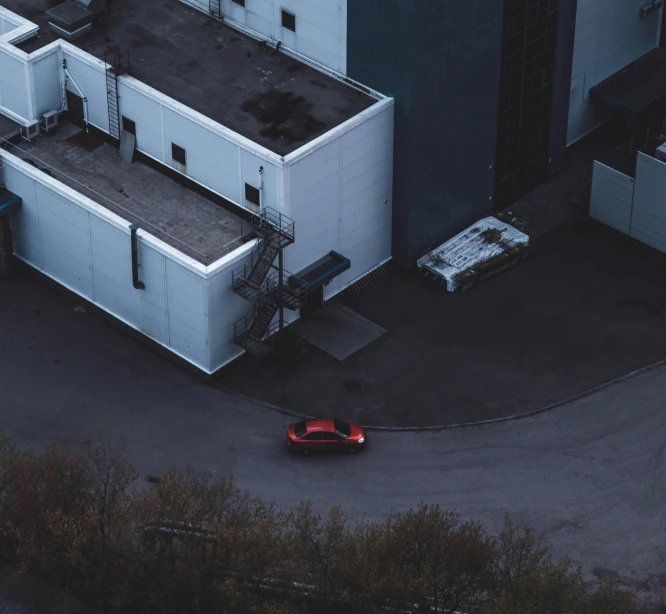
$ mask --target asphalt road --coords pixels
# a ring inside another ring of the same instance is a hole
[[[146,476],[176,464],[236,475],[239,486],[288,508],[303,498],[309,498],[321,509],[340,503],[353,521],[364,515],[379,520],[389,510],[402,511],[423,501],[457,509],[464,518],[479,520],[491,528],[509,511],[541,532],[556,556],[567,554],[582,565],[587,577],[620,577],[659,600],[664,595],[666,540],[664,534],[666,419],[666,368],[657,368],[556,410],[527,419],[492,426],[434,433],[370,433],[368,449],[361,455],[296,457],[287,454],[282,442],[289,417],[211,388],[90,312],[75,312],[76,298],[50,286],[37,276],[26,275],[0,282],[0,422],[24,445],[40,446],[60,435],[75,441],[103,426],[125,434],[138,469]]]

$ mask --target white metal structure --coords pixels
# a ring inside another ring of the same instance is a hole
[[[351,260],[351,267],[325,288],[328,299],[352,281],[391,257],[393,126],[393,100],[377,94],[373,105],[283,158],[126,74],[118,78],[120,113],[136,122],[138,150],[234,203],[249,210],[244,198],[244,183],[261,184],[262,202],[295,220],[297,241],[285,251],[285,267],[294,273],[335,250]],[[0,151],[7,187],[23,198],[23,207],[14,218],[15,253],[25,261],[210,374],[243,352],[233,341],[233,322],[244,314],[249,305],[231,290],[231,269],[245,262],[254,243],[246,244],[207,267],[143,231],[139,231],[139,253],[146,290],[136,291],[126,277],[130,262],[128,221],[7,152]],[[64,110],[67,90],[86,97],[86,122],[105,133],[109,131],[105,62],[60,39],[28,55],[13,45],[35,34],[38,27],[0,6],[0,24],[5,33],[0,39],[0,112],[27,127],[54,109]],[[178,168],[171,158],[170,142],[187,148],[187,168]]]
[[[448,292],[458,290],[458,278],[461,274],[503,254],[509,247],[526,247],[529,243],[529,237],[514,227],[491,216],[481,220],[449,240],[417,261],[417,266],[442,279],[446,284]],[[501,233],[501,241],[486,241],[486,234],[489,230]]]
[[[666,163],[640,152],[637,154],[635,180],[595,161],[594,168],[590,214],[594,218],[662,252],[666,252],[666,208],[663,203],[666,196]]]

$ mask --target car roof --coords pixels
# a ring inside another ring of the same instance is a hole
[[[307,432],[316,431],[334,431],[334,419],[314,419],[312,420],[306,420],[306,428]]]

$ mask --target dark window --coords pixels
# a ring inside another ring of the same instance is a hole
[[[136,125],[134,121],[127,118],[123,116],[122,118],[122,122],[123,130],[126,131],[131,134],[136,135]]]
[[[245,183],[245,196],[246,200],[260,207],[260,190],[252,185]]]
[[[232,2],[240,6],[245,7],[245,0],[232,0]]]
[[[172,159],[186,166],[186,150],[181,147],[173,143],[172,144]]]
[[[319,432],[315,432],[308,434],[304,439],[308,441],[320,441],[321,439],[321,433]]]
[[[322,435],[322,440],[327,441],[338,441],[342,438],[337,434],[332,432],[323,432]]]
[[[300,437],[306,433],[306,423],[307,422],[304,421],[297,423],[294,425],[295,431],[295,436]]]
[[[296,16],[289,12],[282,9],[281,13],[282,15],[282,27],[283,27],[294,32],[296,31]]]
[[[351,429],[348,423],[344,422],[340,420],[334,420],[334,425],[335,431],[344,437],[348,437],[351,433]]]

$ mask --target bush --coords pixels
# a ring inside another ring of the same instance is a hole
[[[105,433],[73,452],[62,444],[50,444],[42,453],[20,451],[0,433],[0,551],[20,571],[47,579],[57,586],[65,603],[69,594],[82,602],[88,612],[123,612],[276,614],[322,612],[372,613],[389,610],[430,611],[430,607],[473,614],[630,614],[637,611],[633,596],[610,585],[591,592],[582,581],[580,571],[566,559],[555,563],[528,527],[517,527],[508,515],[498,536],[489,535],[478,523],[462,522],[456,514],[425,503],[403,514],[390,514],[383,523],[363,521],[351,527],[341,507],[332,507],[326,515],[319,515],[308,501],[287,513],[237,488],[232,477],[222,478],[188,469],[166,471],[148,486],[140,485],[123,440],[115,442]]]

